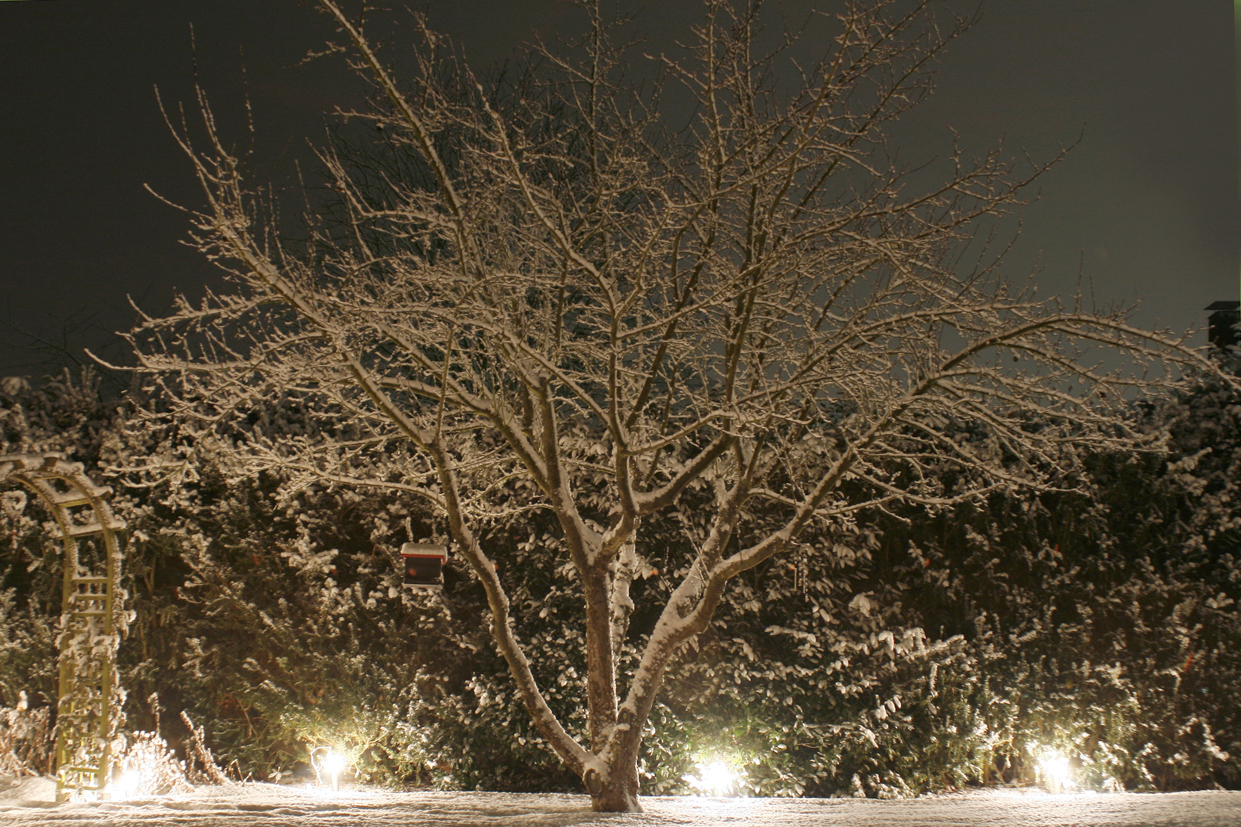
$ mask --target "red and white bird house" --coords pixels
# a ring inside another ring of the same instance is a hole
[[[404,567],[404,585],[416,588],[432,589],[441,587],[443,583],[443,569],[447,556],[448,550],[446,546],[426,543],[414,543],[410,542],[403,545],[400,551]]]

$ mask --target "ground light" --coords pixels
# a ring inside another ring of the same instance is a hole
[[[698,790],[700,794],[718,797],[728,796],[734,794],[740,781],[740,774],[730,765],[722,761],[717,760],[710,763],[698,765],[697,775],[687,775],[683,778],[692,787]]]
[[[129,800],[149,797],[187,788],[184,776],[184,768],[172,752],[164,740],[155,733],[139,732],[131,735],[125,748],[119,751],[119,760],[114,763],[115,776],[103,796],[115,800]]]
[[[1072,789],[1075,785],[1068,757],[1048,747],[1042,751],[1039,761],[1039,768],[1050,792],[1057,793]]]
[[[339,775],[344,770],[346,762],[344,756],[334,751],[329,751],[325,759],[324,763],[326,771],[330,774],[333,792],[339,790]]]
[[[345,770],[349,762],[347,756],[330,746],[321,746],[312,749],[310,754],[312,766],[315,770],[319,785],[329,783],[333,792],[338,791],[340,774]]]
[[[114,800],[128,800],[138,797],[139,792],[145,784],[136,772],[127,771],[114,781],[109,790],[109,796]]]

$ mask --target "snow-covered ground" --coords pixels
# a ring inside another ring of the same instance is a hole
[[[0,777],[0,824],[10,827],[126,827],[142,825],[173,825],[177,827],[391,827],[536,827],[674,825],[697,827],[814,827],[829,825],[861,827],[1236,827],[1241,826],[1241,792],[1202,792],[1170,794],[1049,795],[1031,791],[994,791],[910,800],[644,798],[645,813],[638,815],[601,815],[590,812],[583,796],[488,793],[394,792],[351,788],[338,793],[264,784],[200,788],[192,793],[135,801],[56,805],[52,781],[30,778],[19,783]]]

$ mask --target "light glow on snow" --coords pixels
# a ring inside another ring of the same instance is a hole
[[[348,756],[331,746],[321,746],[311,749],[311,763],[316,772],[320,786],[325,783],[323,776],[327,776],[332,791],[338,791],[340,776],[351,762]]]
[[[116,801],[140,799],[167,793],[179,787],[189,788],[183,777],[183,767],[179,766],[163,739],[150,733],[137,733],[122,754],[116,765],[116,775],[107,786],[103,797]]]
[[[1047,827],[1184,825],[1188,827],[1236,827],[1241,801],[1239,790],[1165,794],[1106,794],[1089,797],[1052,796],[1035,790],[987,790],[949,795],[887,801],[840,799],[712,799],[690,796],[642,798],[645,815],[592,813],[588,797],[581,795],[369,790],[352,787],[335,795],[293,787],[250,783],[198,788],[167,796],[155,796],[127,803],[102,802],[55,805],[55,779],[0,777],[0,823],[8,827],[170,827],[306,827],[314,824],[359,827],[461,827],[465,825],[503,825],[507,827],[643,827],[670,823],[686,827],[844,827],[995,827]]]
[[[115,800],[126,800],[138,797],[139,791],[143,784],[137,772],[127,771],[114,781],[109,790],[110,797]]]
[[[728,796],[734,794],[740,781],[740,774],[730,765],[722,761],[717,760],[704,765],[699,765],[697,775],[685,775],[683,779],[702,794],[718,797]]]
[[[1039,768],[1050,792],[1057,793],[1073,789],[1075,785],[1069,759],[1064,755],[1050,748],[1045,748],[1042,752],[1039,762]]]

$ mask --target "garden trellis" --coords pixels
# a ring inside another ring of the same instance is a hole
[[[999,495],[1086,491],[1089,459],[1099,451],[1159,451],[1161,438],[1134,425],[1129,400],[1170,388],[1187,372],[1220,373],[1181,336],[1133,327],[1122,308],[1093,312],[1081,296],[1064,303],[1037,299],[1034,278],[1013,284],[988,236],[1052,162],[1017,169],[998,152],[909,167],[891,147],[890,123],[927,96],[938,57],[972,22],[933,0],[867,0],[782,39],[764,35],[761,2],[712,0],[685,46],[661,59],[658,79],[638,83],[640,38],[597,3],[584,3],[589,34],[562,52],[533,47],[514,70],[484,84],[420,18],[385,38],[374,15],[353,18],[334,0],[318,0],[341,36],[327,51],[348,52],[373,91],[374,108],[351,115],[320,154],[325,182],[296,243],[283,231],[275,191],[253,183],[200,93],[202,132],[169,118],[203,188],[190,242],[226,273],[227,291],[179,301],[167,317],[144,316],[128,337],[154,402],[140,427],[152,432],[193,429],[196,449],[226,451],[231,481],[268,473],[292,486],[399,492],[432,504],[459,559],[485,592],[493,642],[541,739],[585,786],[597,811],[638,811],[641,749],[666,678],[709,630],[731,584],[820,538],[815,557],[851,565],[861,556],[846,545],[861,520],[913,506],[939,512]],[[546,543],[558,550],[547,579],[576,594],[579,707],[560,712],[542,671],[549,653],[516,621],[524,595],[514,577],[518,554],[489,538],[495,524],[539,514],[516,550]],[[653,565],[660,521],[686,526],[685,552]],[[258,412],[283,410],[305,417],[294,433]],[[379,44],[414,41],[390,67]],[[697,105],[670,112],[661,91]],[[799,38],[818,56],[793,60]]]
[[[82,794],[103,794],[109,780],[113,745],[121,720],[121,693],[115,665],[118,643],[126,624],[120,580],[121,564],[121,537],[126,525],[107,506],[110,489],[93,484],[79,463],[71,463],[56,454],[0,456],[0,486],[20,485],[36,494],[52,516],[63,548],[63,592],[59,644],[59,684],[56,732],[57,799],[63,801]]]

